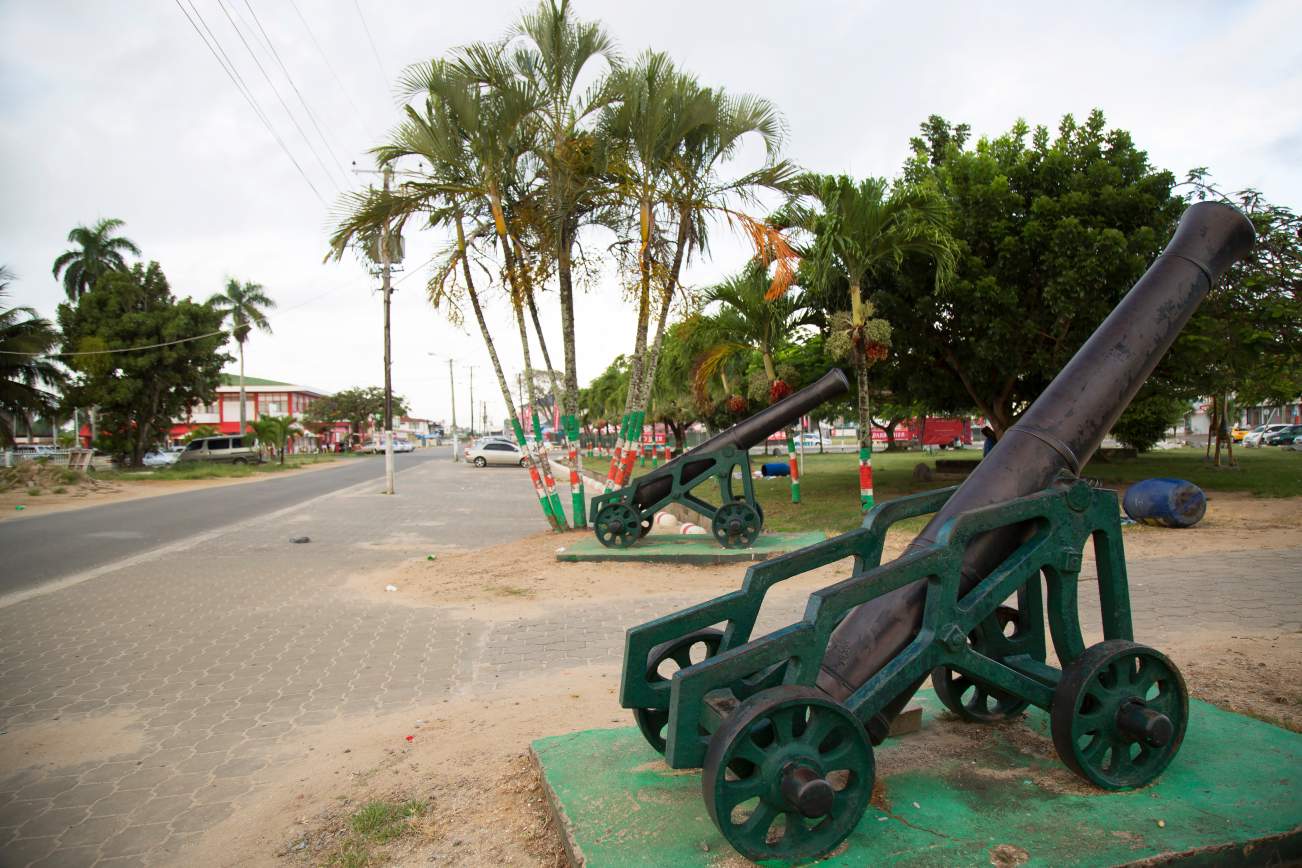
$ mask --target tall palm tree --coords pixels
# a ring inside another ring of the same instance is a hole
[[[261,284],[240,281],[230,278],[223,292],[214,294],[207,303],[223,313],[224,319],[230,321],[230,334],[237,343],[239,354],[240,420],[239,434],[244,435],[247,425],[245,399],[244,345],[254,328],[268,334],[272,331],[265,311],[276,308],[276,302],[267,296]]]
[[[51,390],[63,384],[65,377],[63,370],[49,357],[60,339],[55,327],[29,307],[6,307],[4,303],[13,274],[5,266],[0,266],[0,443],[11,445],[14,441],[18,418],[29,420],[34,414],[52,414],[57,404],[57,395]]]
[[[839,277],[848,281],[850,311],[830,317],[834,329],[828,347],[841,347],[848,354],[857,376],[858,427],[861,473],[861,506],[866,510],[872,507],[871,436],[868,370],[890,344],[890,324],[873,317],[873,306],[863,291],[892,270],[898,269],[907,257],[921,256],[934,262],[936,282],[948,279],[955,265],[955,246],[947,230],[945,203],[933,190],[922,186],[893,186],[883,178],[868,178],[858,182],[847,176],[807,174],[794,184],[799,197],[778,217],[778,221],[813,237],[805,252],[816,281],[830,284]]]
[[[407,174],[395,190],[349,195],[332,241],[332,256],[338,260],[353,242],[373,236],[386,221],[399,228],[416,214],[424,217],[430,226],[452,230],[454,243],[441,254],[427,288],[431,303],[459,320],[461,297],[469,301],[508,412],[515,425],[517,439],[529,458],[530,475],[543,512],[554,529],[562,526],[556,512],[560,498],[552,499],[525,443],[519,413],[484,313],[472,267],[481,249],[510,236],[503,193],[510,188],[510,174],[523,153],[530,102],[526,94],[486,88],[454,70],[445,61],[435,60],[406,68],[400,84],[408,97],[423,96],[423,105],[404,107],[404,121],[392,132],[388,142],[373,151],[382,166],[410,157],[421,159],[421,173]],[[518,284],[510,243],[499,245],[510,290]],[[523,333],[522,308],[515,305],[519,294],[511,292],[517,323]]]
[[[92,228],[80,224],[67,235],[67,242],[78,246],[56,257],[53,266],[53,276],[58,279],[62,272],[62,282],[68,299],[75,303],[83,294],[91,289],[97,279],[107,272],[126,270],[127,265],[124,254],[141,255],[137,246],[127,238],[114,234],[126,224],[120,219],[109,218],[98,221]]]
[[[505,63],[481,63],[484,57],[473,52],[463,53],[458,63],[468,76],[484,84],[499,85],[497,78],[504,72],[528,81],[537,100],[532,112],[538,131],[532,146],[545,174],[544,199],[548,241],[554,252],[561,312],[564,365],[563,413],[574,416],[579,410],[574,324],[572,268],[574,246],[582,220],[597,207],[602,187],[596,154],[603,146],[592,133],[596,115],[618,97],[610,76],[600,75],[580,92],[579,81],[592,66],[603,61],[614,70],[621,62],[614,43],[599,22],[578,20],[568,0],[540,0],[534,11],[523,14],[502,43]]]

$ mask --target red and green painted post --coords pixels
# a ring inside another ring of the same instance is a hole
[[[581,432],[577,418],[571,415],[562,416],[562,423],[568,439],[568,457],[572,511],[573,527],[578,528],[586,527],[586,504],[580,445]]]
[[[800,504],[800,483],[799,478],[800,468],[796,453],[795,441],[790,430],[788,428],[786,441],[790,474],[791,502],[795,504]]]
[[[874,502],[872,472],[872,448],[870,439],[868,446],[861,445],[859,451],[859,469],[861,508],[865,512],[873,508]]]
[[[543,470],[543,483],[555,517],[561,529],[568,529],[568,524],[559,495],[554,477],[550,471],[550,462],[544,459],[541,463]],[[545,455],[547,446],[540,422],[540,418],[537,409],[532,410],[532,419],[536,448],[540,455]]]
[[[620,469],[616,482],[618,488],[628,484],[632,477],[634,466],[641,448],[642,435],[645,413],[636,410],[631,416],[630,423],[630,429],[621,470]]]
[[[512,426],[518,444],[526,459],[527,466],[536,495],[539,499],[540,505],[550,525],[556,530],[560,530],[560,525],[553,512],[551,503],[547,496],[537,465],[529,449],[527,439],[524,433],[523,426],[518,418],[512,418]]]
[[[611,461],[604,487],[605,493],[613,490],[617,487],[617,480],[622,464],[623,446],[629,425],[630,414],[625,414],[621,420],[620,430],[616,438],[611,456]]]

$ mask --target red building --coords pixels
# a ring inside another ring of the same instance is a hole
[[[245,420],[252,421],[267,416],[290,416],[301,419],[315,400],[325,397],[327,393],[300,385],[245,376]],[[198,426],[209,426],[224,434],[238,433],[240,420],[239,377],[234,375],[221,374],[221,383],[212,402],[193,406],[185,420],[173,424],[169,431],[169,437],[174,440],[181,438]],[[348,423],[341,423],[334,428],[324,431],[320,437],[310,432],[295,438],[301,447],[314,441],[320,446],[330,446],[339,441],[346,442],[348,435]]]

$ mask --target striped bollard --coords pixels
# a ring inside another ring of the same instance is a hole
[[[788,460],[790,472],[791,500],[792,504],[800,504],[799,464],[796,456],[794,440],[788,431],[787,442]]]
[[[871,445],[866,447],[861,446],[859,452],[859,469],[861,504],[861,509],[865,512],[873,508],[874,503],[871,456],[872,452]]]

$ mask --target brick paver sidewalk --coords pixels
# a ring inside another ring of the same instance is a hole
[[[644,598],[635,604],[581,604],[534,619],[486,623],[440,614],[440,610],[377,603],[336,592],[344,575],[421,551],[458,520],[418,497],[384,498],[368,490],[341,492],[288,526],[248,526],[208,541],[168,560],[142,564],[0,609],[0,734],[0,753],[8,735],[57,720],[64,725],[113,713],[128,714],[141,741],[129,754],[61,766],[37,765],[0,777],[0,866],[180,864],[188,843],[229,816],[277,775],[278,763],[306,728],[353,714],[401,711],[454,691],[488,691],[543,669],[618,661],[625,628],[695,599]],[[1130,569],[1138,633],[1155,639],[1191,624],[1226,624],[1249,631],[1298,629],[1302,604],[1302,548],[1134,562]],[[805,596],[787,593],[762,627],[799,617]],[[447,470],[433,467],[404,474],[408,491],[422,478],[426,485]],[[313,536],[309,546],[289,545],[286,538],[301,531]],[[522,518],[536,509],[524,489],[519,506]]]

